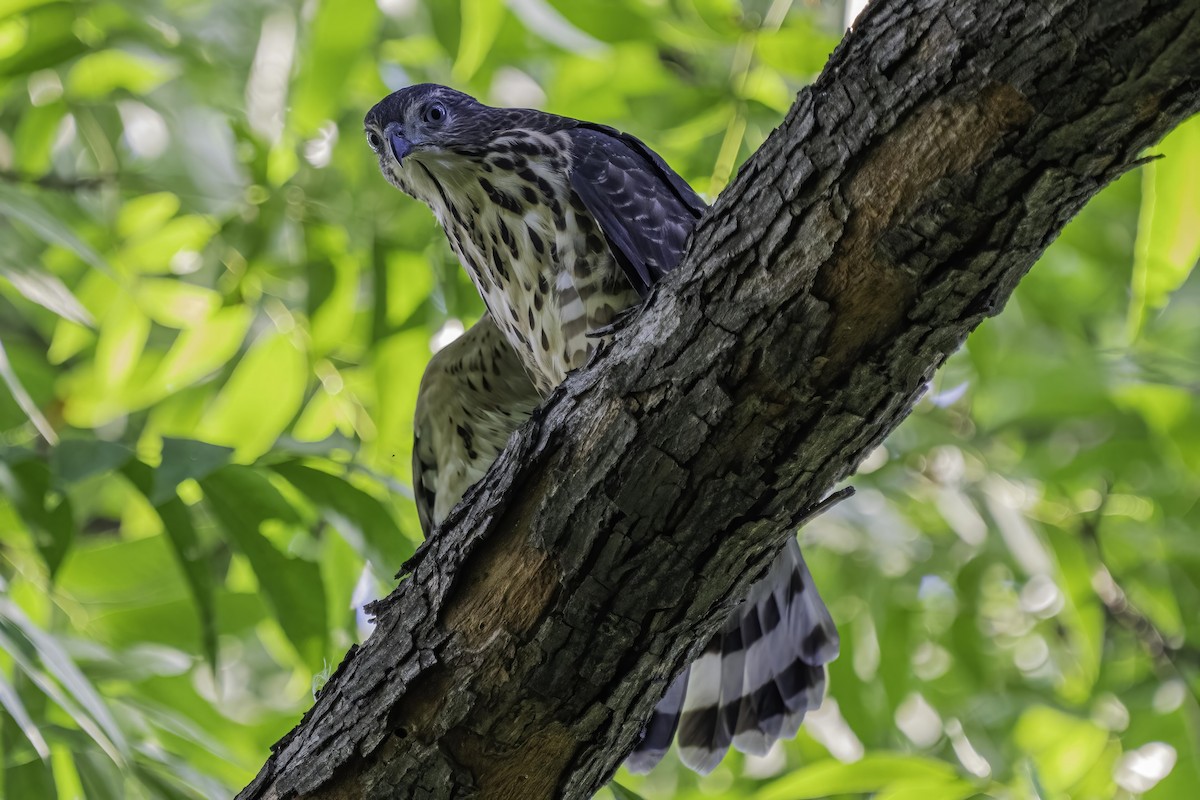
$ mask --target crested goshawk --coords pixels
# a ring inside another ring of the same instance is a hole
[[[492,108],[443,85],[421,84],[390,94],[365,115],[366,135],[387,180],[431,208],[488,308],[488,315],[432,359],[423,379],[418,400],[414,454],[415,496],[427,534],[485,472],[534,405],[588,358],[597,341],[593,333],[640,300],[661,276],[678,265],[694,224],[707,207],[685,181],[639,139],[609,127],[528,109]],[[670,685],[626,765],[637,771],[649,770],[662,758],[677,730],[681,761],[702,773],[713,769],[731,746],[760,755],[777,739],[794,736],[805,713],[821,704],[826,663],[838,655],[837,633],[793,538],[691,666]]]

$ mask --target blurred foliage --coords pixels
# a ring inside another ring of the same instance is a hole
[[[0,1],[0,760],[3,798],[222,798],[246,783],[365,625],[354,609],[386,589],[420,537],[408,490],[411,418],[418,379],[432,348],[478,316],[481,305],[424,208],[387,187],[360,135],[362,113],[389,90],[420,79],[451,83],[497,104],[534,105],[638,133],[711,198],[786,112],[796,90],[819,71],[844,29],[842,3],[714,0],[314,0],[300,6],[280,0]],[[1105,190],[1061,236],[998,319],[986,323],[940,373],[927,400],[853,480],[860,494],[804,531],[807,553],[844,636],[827,703],[796,739],[761,759],[733,755],[704,779],[669,760],[648,777],[618,776],[617,798],[798,798],[873,794],[880,799],[1193,797],[1200,782],[1200,621],[1190,613],[1200,602],[1200,411],[1200,284],[1188,280],[1200,249],[1200,123],[1192,121],[1161,145],[1165,158]]]

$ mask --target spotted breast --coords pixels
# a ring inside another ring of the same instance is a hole
[[[562,134],[528,134],[496,138],[482,162],[461,165],[450,155],[437,164],[440,181],[431,174],[416,176],[416,190],[432,198],[430,205],[454,249],[471,276],[495,322],[513,344],[539,390],[545,395],[564,379],[567,372],[582,365],[596,342],[588,333],[609,323],[617,312],[637,302],[638,295],[619,268],[593,217],[562,176],[568,174],[570,153]]]

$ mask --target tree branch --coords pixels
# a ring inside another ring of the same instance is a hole
[[[117,181],[117,175],[103,175],[76,177],[72,178],[49,173],[37,176],[10,170],[0,170],[0,182],[22,185],[28,185],[47,190],[69,192],[95,191],[109,185],[115,185]]]
[[[986,316],[996,313],[1046,246],[1090,197],[1137,162],[1140,152],[1200,106],[1200,4],[1195,0],[876,0],[786,118],[698,226],[687,259],[597,363],[571,376],[516,436],[492,471],[410,562],[411,576],[375,607],[376,633],[347,656],[300,725],[282,741],[242,798],[587,798],[616,770],[668,682],[750,587],[804,515],[907,415],[934,372]]]

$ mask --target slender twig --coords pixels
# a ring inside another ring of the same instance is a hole
[[[51,173],[37,176],[10,170],[0,170],[0,181],[15,184],[31,186],[48,190],[69,192],[84,191],[94,191],[110,185],[115,185],[118,180],[117,175],[109,174],[91,176],[69,177],[62,176]]]
[[[1109,618],[1133,634],[1141,646],[1155,661],[1159,666],[1168,666],[1177,673],[1181,661],[1194,666],[1200,666],[1200,650],[1184,641],[1177,643],[1163,633],[1151,619],[1131,602],[1121,584],[1108,566],[1099,534],[1100,523],[1109,498],[1108,486],[1105,486],[1100,504],[1091,515],[1084,518],[1081,528],[1081,535],[1091,546],[1094,558],[1091,583]]]
[[[1131,632],[1153,660],[1158,676],[1163,680],[1174,680],[1189,688],[1184,707],[1184,718],[1194,756],[1200,759],[1200,700],[1190,688],[1193,682],[1183,669],[1200,667],[1200,649],[1190,645],[1184,640],[1175,645],[1148,617],[1131,603],[1121,585],[1108,567],[1099,535],[1100,520],[1109,496],[1109,487],[1105,485],[1101,503],[1092,515],[1084,519],[1080,534],[1091,544],[1095,560],[1092,580],[1092,584],[1105,608],[1107,617]]]

